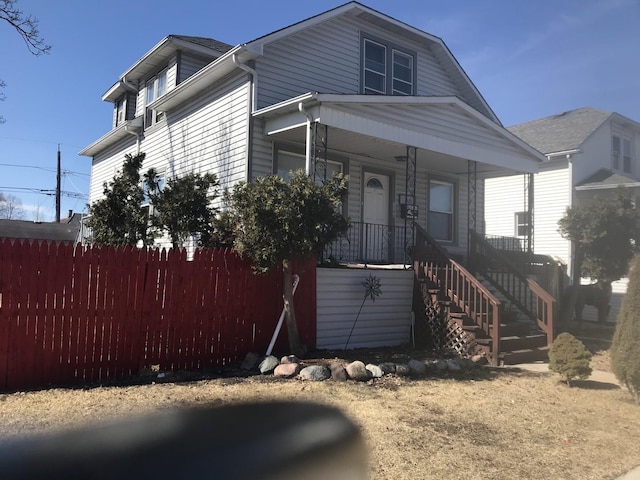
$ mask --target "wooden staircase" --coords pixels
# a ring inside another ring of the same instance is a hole
[[[546,297],[541,298],[536,293],[529,297],[537,308],[535,314],[522,308],[501,291],[496,291],[488,281],[477,278],[464,267],[449,256],[421,227],[416,225],[417,237],[414,259],[414,272],[416,276],[416,294],[414,298],[415,317],[427,323],[427,334],[431,336],[435,347],[445,347],[461,355],[484,354],[492,365],[508,365],[547,360],[548,349],[552,340],[552,325],[554,304]],[[541,314],[541,320],[533,316]]]

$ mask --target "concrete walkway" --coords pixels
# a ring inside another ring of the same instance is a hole
[[[608,383],[620,386],[620,384],[614,374],[609,372],[593,370],[588,380],[604,383]],[[529,364],[522,364],[506,366],[502,368],[517,368],[530,371],[539,372],[550,372],[547,363],[531,363]],[[640,465],[617,479],[615,480],[640,480]]]

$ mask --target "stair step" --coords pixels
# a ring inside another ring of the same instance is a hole
[[[500,355],[501,362],[505,365],[514,365],[524,363],[531,363],[541,361],[545,362],[548,361],[548,353],[549,347],[545,346],[540,348],[519,350],[506,352],[502,352]]]
[[[528,335],[531,329],[532,325],[531,323],[523,322],[514,322],[505,324],[503,323],[500,324],[500,336],[503,337],[524,336]]]
[[[529,349],[533,349],[546,346],[547,344],[547,336],[544,334],[535,334],[537,335],[517,336],[502,336],[500,339],[500,351],[515,351]]]

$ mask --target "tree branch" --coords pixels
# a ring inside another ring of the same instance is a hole
[[[36,56],[50,53],[51,46],[45,43],[44,39],[40,35],[38,27],[38,19],[30,15],[25,15],[16,5],[18,0],[0,0],[0,20],[4,20],[15,29],[22,38],[27,46],[29,52]]]

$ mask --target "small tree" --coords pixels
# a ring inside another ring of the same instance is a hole
[[[554,341],[549,351],[549,369],[563,376],[566,382],[569,387],[572,379],[577,378],[583,379],[588,378],[592,371],[590,366],[591,354],[582,342],[569,333],[561,333]]]
[[[234,248],[239,252],[248,256],[253,260],[255,269],[260,272],[266,272],[279,265],[283,267],[284,281],[283,296],[290,350],[293,354],[302,355],[304,350],[300,344],[295,314],[292,287],[292,264],[296,260],[319,254],[327,244],[331,242],[348,229],[348,220],[343,217],[340,211],[340,205],[346,199],[347,181],[343,175],[337,175],[322,185],[316,183],[302,171],[292,172],[289,183],[278,176],[261,177],[253,183],[241,183],[235,186],[229,197],[229,214],[235,226]]]
[[[640,256],[635,256],[629,270],[629,281],[626,294],[623,298],[620,312],[618,318],[611,348],[611,361],[613,372],[621,383],[625,384],[634,397],[636,405],[640,405]]]
[[[174,248],[182,246],[189,237],[197,237],[199,246],[210,246],[213,241],[213,223],[217,209],[213,207],[211,203],[218,195],[217,188],[219,184],[215,175],[190,173],[181,177],[169,179],[165,187],[160,189],[157,180],[157,176],[155,170],[150,170],[145,176],[145,181],[149,188],[149,195],[154,211],[151,221],[153,228],[157,231],[167,230]]]
[[[600,282],[609,282],[617,280],[625,275],[630,261],[640,245],[640,214],[625,187],[620,187],[611,195],[597,196],[594,201],[584,205],[567,209],[565,216],[559,220],[559,231],[563,237],[572,241],[575,247],[575,280],[582,274],[589,276]]]
[[[103,184],[104,197],[89,206],[89,217],[87,224],[92,229],[94,241],[99,244],[116,245],[128,245],[135,246],[141,239],[145,245],[153,243],[153,238],[147,235],[148,225],[147,211],[141,206],[144,199],[144,193],[140,179],[140,171],[145,154],[141,153],[134,156],[126,154],[122,171],[117,174],[111,182]]]

